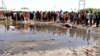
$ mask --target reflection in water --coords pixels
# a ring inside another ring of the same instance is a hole
[[[90,39],[90,37],[92,37],[90,32],[92,31],[85,29],[78,29],[74,28],[76,29],[73,28],[71,29],[69,29],[69,31],[70,37],[74,37],[74,36],[78,37],[82,37],[84,41],[85,40],[89,41]]]
[[[7,24],[9,25],[5,25],[6,30],[6,34],[9,34],[6,36],[11,37],[15,39],[17,38],[20,37],[19,40],[22,36],[22,39],[26,39],[27,41],[28,37],[30,39],[36,39],[34,40],[39,39],[47,39],[52,38],[56,40],[54,41],[62,41],[60,42],[65,41],[67,44],[68,40],[69,42],[72,41],[72,43],[70,44],[75,45],[89,44],[94,43],[92,42],[96,39],[92,37],[94,36],[91,35],[91,30],[85,29],[70,28],[64,28],[56,26],[46,25],[41,26],[39,25],[24,24],[20,23],[12,23],[11,25]],[[13,30],[11,30],[10,26],[14,26],[16,28]],[[2,37],[5,37],[3,34]],[[16,38],[14,38],[15,36]]]

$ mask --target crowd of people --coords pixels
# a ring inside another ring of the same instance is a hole
[[[100,13],[100,12],[85,11],[76,12],[72,11],[73,12],[64,11],[60,10],[62,11],[55,11],[57,12],[53,11],[35,11],[26,13],[20,12],[22,11],[16,12],[11,12],[13,11],[9,12],[5,12],[4,15],[4,16],[8,18],[8,17],[12,17],[10,18],[15,21],[15,20],[19,21],[28,20],[43,21],[54,21],[54,22],[58,21],[62,23],[71,22],[69,23],[76,24],[83,24],[87,26],[89,25],[92,26],[94,24],[96,24],[96,27],[99,27]]]

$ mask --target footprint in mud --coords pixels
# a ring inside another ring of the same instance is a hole
[[[29,52],[23,51],[22,54],[27,54]]]
[[[43,40],[46,41],[54,41],[56,39],[50,39],[48,40]]]
[[[31,47],[28,49],[32,50],[35,49]]]
[[[28,41],[18,41],[21,42],[36,42],[36,40],[30,40]]]
[[[10,55],[14,55],[19,54],[19,53],[10,52],[9,56]],[[23,53],[23,55],[28,53],[26,51],[22,51],[24,52],[21,52],[22,55]]]
[[[56,40],[54,39],[49,39],[52,40]]]
[[[5,40],[0,40],[0,41],[4,41]]]
[[[10,53],[9,55],[16,55],[14,53]]]

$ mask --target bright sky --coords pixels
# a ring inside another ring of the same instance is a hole
[[[70,11],[72,7],[72,10],[76,9],[77,11],[78,9],[79,0],[4,0],[4,2],[7,8],[10,9],[18,9],[23,7],[27,7],[33,10],[44,10],[42,11],[49,10],[62,10],[60,9]],[[94,8],[99,8],[100,6],[100,0],[86,0],[86,8],[91,8],[89,7]],[[2,6],[2,2],[0,2],[0,6]],[[55,4],[55,9],[54,7]]]

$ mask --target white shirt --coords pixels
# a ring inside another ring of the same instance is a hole
[[[86,19],[90,19],[90,13],[87,13],[86,18]]]

